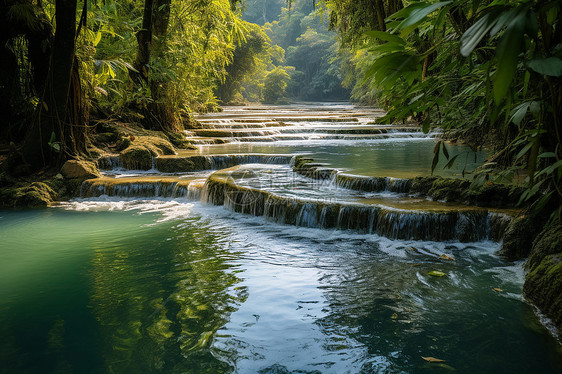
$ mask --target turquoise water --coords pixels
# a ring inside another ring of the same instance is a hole
[[[562,368],[560,345],[553,339],[521,297],[523,271],[520,263],[508,263],[493,255],[499,245],[488,242],[466,244],[392,241],[370,235],[282,226],[197,203],[166,201],[79,201],[58,208],[36,211],[0,211],[0,336],[0,373],[288,373],[458,372],[463,373],[558,373]],[[427,364],[420,356],[444,359],[444,364]],[[447,274],[437,279],[426,274],[433,269]],[[454,257],[456,261],[440,260],[442,254]]]
[[[430,138],[415,138],[411,139],[388,139],[373,141],[328,141],[324,140],[310,141],[285,141],[255,144],[249,143],[233,143],[229,144],[200,146],[199,154],[208,154],[264,153],[273,154],[312,153],[312,157],[319,162],[328,163],[334,167],[355,174],[373,176],[386,176],[398,178],[409,178],[417,176],[427,176],[431,174],[431,166],[433,158],[433,153],[437,140]],[[441,154],[440,161],[435,170],[436,175],[456,177],[462,177],[463,170],[469,174],[483,162],[486,156],[486,151],[473,152],[468,146],[449,144],[447,146],[451,157],[458,156],[452,168],[444,169],[448,161]]]

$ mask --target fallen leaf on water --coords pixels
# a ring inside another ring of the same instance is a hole
[[[444,254],[439,257],[442,259],[456,261],[455,258],[448,256]]]
[[[445,362],[445,360],[438,359],[433,357],[425,357],[421,356],[422,359],[428,362],[434,362],[436,363]]]
[[[503,290],[499,288],[492,288],[496,291],[499,292],[503,292]]]
[[[397,313],[394,313],[391,317],[391,319],[397,319],[398,317]]]
[[[409,248],[409,249],[415,252],[419,252],[416,248],[412,247]]]
[[[413,264],[410,265],[416,267],[418,266],[421,266],[423,264],[419,263],[415,263]]]
[[[428,273],[428,274],[433,276],[440,277],[444,276],[446,274],[440,271],[431,271],[429,272]]]

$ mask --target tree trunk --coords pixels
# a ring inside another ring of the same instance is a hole
[[[150,55],[152,38],[153,8],[153,0],[145,0],[145,4],[144,8],[143,17],[142,29],[137,33],[138,49],[135,64],[135,68],[138,72],[131,72],[133,80],[140,84],[139,79],[145,82],[148,82],[148,65],[150,61]]]
[[[35,168],[50,164],[61,158],[63,152],[69,151],[65,137],[65,130],[71,123],[67,112],[69,101],[69,96],[71,77],[75,56],[76,18],[77,0],[57,0],[55,5],[56,15],[56,28],[49,70],[42,100],[38,108],[38,114],[28,134],[25,149],[26,160]],[[52,134],[55,134],[55,146],[49,146]]]
[[[137,57],[134,68],[140,72],[131,74],[136,85],[148,84],[150,88],[153,101],[145,108],[139,108],[144,117],[143,126],[147,128],[156,129],[167,131],[175,131],[179,126],[175,117],[172,109],[165,101],[167,86],[167,82],[151,79],[149,68],[150,59],[162,58],[166,48],[166,44],[165,39],[168,29],[170,14],[171,0],[145,0],[145,4],[142,29],[137,33],[138,49]]]
[[[379,29],[379,31],[386,31],[386,26],[385,22],[386,14],[383,0],[376,0],[375,2],[375,6],[377,17],[377,21]]]

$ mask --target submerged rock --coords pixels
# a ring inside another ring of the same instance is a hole
[[[98,177],[101,175],[95,163],[89,161],[81,160],[67,160],[61,169],[61,173],[65,178],[72,179],[88,179]]]

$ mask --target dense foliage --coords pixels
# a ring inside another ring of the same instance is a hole
[[[58,0],[46,1],[24,0],[1,0],[0,5],[1,28],[0,59],[2,66],[0,77],[2,111],[8,117],[1,131],[2,140],[26,143],[23,148],[27,160],[35,168],[67,157],[86,153],[92,124],[90,113],[96,118],[118,117],[137,120],[146,127],[170,131],[179,130],[192,111],[214,110],[216,106],[215,89],[228,75],[227,67],[232,60],[235,47],[245,41],[251,29],[236,13],[236,1],[220,0],[175,1],[167,0],[146,0],[141,4],[131,1],[96,1]]]
[[[562,195],[562,149],[561,127],[562,103],[562,27],[560,23],[561,5],[560,1],[508,0],[453,1],[351,0],[338,1],[326,0],[322,3],[330,10],[331,27],[339,32],[343,47],[353,54],[351,61],[361,76],[353,82],[355,99],[375,98],[389,112],[383,121],[397,121],[413,119],[421,124],[427,132],[431,126],[439,126],[471,142],[472,146],[492,145],[497,152],[481,170],[477,180],[501,181],[526,179],[530,189],[523,199],[541,196],[540,207],[553,198],[559,199]],[[436,151],[436,157],[448,157],[442,144]]]

